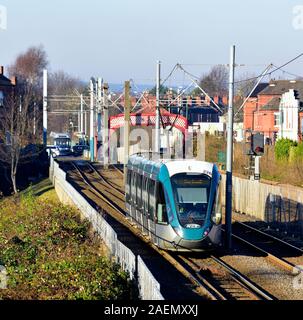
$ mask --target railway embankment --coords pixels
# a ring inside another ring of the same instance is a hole
[[[127,273],[123,271],[119,265],[110,261],[106,255],[106,248],[100,239],[95,236],[88,221],[80,218],[79,212],[70,206],[61,204],[49,180],[45,180],[28,189],[20,195],[3,199],[0,203],[0,265],[6,269],[6,290],[0,290],[0,299],[7,300],[71,300],[78,299],[101,300],[116,300],[131,299],[136,297],[136,291]]]

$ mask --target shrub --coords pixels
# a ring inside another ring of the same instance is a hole
[[[90,235],[89,229],[90,225],[88,221],[82,221],[77,211],[70,207],[46,200],[42,201],[33,195],[31,187],[26,194],[20,198],[14,197],[3,200],[0,206],[0,263],[6,267],[8,274],[8,290],[0,290],[0,300],[24,300],[32,299],[46,300],[53,299],[60,300],[64,299],[115,300],[130,299],[134,295],[133,286],[127,273],[123,272],[120,267],[102,255],[102,242]]]
[[[282,138],[277,141],[275,147],[275,158],[278,160],[287,160],[289,159],[290,149],[292,147],[297,146],[297,143],[291,140],[286,138]]]
[[[293,153],[293,160],[303,160],[303,142],[302,142],[298,144],[297,147],[294,148]]]

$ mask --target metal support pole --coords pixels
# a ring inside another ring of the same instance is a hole
[[[88,133],[87,126],[87,112],[85,112],[84,115],[84,129],[85,137],[87,138]]]
[[[47,105],[48,91],[48,74],[46,69],[44,69],[43,72],[43,144],[45,148],[47,145],[47,126],[48,122],[47,117],[47,109],[48,103]]]
[[[254,180],[258,180],[259,181],[261,177],[260,176],[260,163],[261,157],[259,156],[255,156],[255,161]]]
[[[90,159],[93,163],[94,159],[94,83],[92,79],[90,82]]]
[[[125,84],[125,114],[124,121],[125,119],[124,132],[124,182],[126,182],[127,172],[127,165],[129,157],[129,149],[130,123],[130,111],[131,107],[130,92],[130,81],[126,81]]]
[[[33,128],[33,133],[36,140],[36,101],[34,104],[34,113]]]
[[[108,91],[109,87],[107,83],[103,83],[103,97],[104,101],[103,112],[103,150],[104,162],[104,166],[108,166],[109,162],[109,110],[108,95]]]
[[[78,128],[77,129],[79,130],[77,130],[80,134],[81,130],[80,131],[81,123],[81,111],[79,111],[78,114]]]
[[[100,78],[98,78],[98,103],[97,120],[97,128],[98,142],[100,142],[102,138],[102,130],[101,121],[102,103],[102,79]]]
[[[80,132],[83,133],[84,131],[84,116],[83,111],[84,107],[83,94],[81,94],[80,99],[81,99],[80,104],[80,115],[81,113],[80,118]]]
[[[157,69],[156,88],[156,112],[155,131],[155,153],[159,153],[160,151],[160,106],[160,96],[161,76],[161,62],[159,61],[157,61]]]
[[[232,250],[232,175],[233,153],[233,128],[234,114],[233,110],[234,88],[234,84],[235,62],[235,46],[232,45],[230,55],[230,67],[229,90],[229,100],[228,113],[227,136],[227,161],[226,184],[226,202],[225,225],[225,229],[226,233],[225,244],[227,250]]]

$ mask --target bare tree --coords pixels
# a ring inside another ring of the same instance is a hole
[[[33,156],[33,151],[27,150],[26,152],[25,148],[29,143],[31,139],[32,133],[31,131],[30,116],[33,110],[33,94],[31,85],[20,90],[16,89],[10,95],[6,97],[4,105],[1,109],[0,114],[0,160],[10,168],[10,176],[14,192],[14,194],[18,192],[16,180],[17,172],[19,164],[29,159]]]
[[[10,76],[17,76],[17,84],[11,92],[5,97],[3,106],[0,110],[0,159],[9,169],[14,192],[17,193],[18,190],[16,182],[16,178],[19,164],[22,162],[30,161],[34,155],[37,155],[37,148],[31,148],[30,144],[38,139],[34,138],[33,125],[33,118],[41,119],[42,105],[42,77],[43,69],[48,66],[47,55],[42,45],[35,47],[31,47],[24,53],[19,54],[14,62],[9,68]],[[41,130],[36,130],[36,134],[40,134]]]
[[[80,108],[80,99],[75,99],[65,101],[51,102],[49,106],[51,111],[49,114],[49,130],[57,132],[64,132],[70,130],[69,121],[77,123],[78,114],[72,113],[68,113],[69,110],[76,110]],[[85,87],[80,80],[74,77],[63,71],[56,71],[56,72],[49,74],[49,94],[59,96],[61,95],[66,96],[73,96],[76,98],[75,89],[80,93],[82,93],[85,91]],[[60,115],[51,113],[51,112],[58,110],[63,110],[67,112]]]
[[[212,68],[209,73],[204,75],[201,79],[200,81],[200,85],[207,93],[208,94],[213,97],[217,95],[219,96],[223,96],[227,94],[228,86],[228,70],[226,66],[221,65],[217,65],[213,67]]]
[[[38,46],[34,46],[30,47],[27,51],[18,55],[15,61],[9,68],[9,72],[10,76],[17,76],[19,83],[24,82],[28,82],[36,85],[41,82],[43,71],[48,65],[47,55],[42,45]]]
[[[255,74],[246,72],[242,74],[237,78],[235,88],[236,95],[244,99],[246,98],[254,87],[256,83]],[[247,82],[246,80],[247,78]]]
[[[246,98],[251,92],[255,85],[256,84],[255,75],[251,73],[243,73],[237,78],[235,86],[235,92],[236,94],[234,104],[235,120],[237,122],[243,122],[244,118],[244,108],[240,109]]]

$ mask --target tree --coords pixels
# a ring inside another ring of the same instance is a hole
[[[10,176],[14,192],[14,194],[18,192],[16,180],[18,167],[21,162],[31,158],[37,151],[36,149],[26,150],[25,147],[28,146],[32,136],[32,127],[30,122],[33,109],[34,97],[31,86],[21,87],[15,89],[12,93],[5,98],[5,102],[0,112],[0,160],[10,168]]]
[[[74,94],[74,90],[77,89],[80,91],[84,90],[83,86],[80,81],[76,78],[73,77],[67,73],[61,70],[50,74],[49,77],[49,84],[48,82],[49,90],[52,95],[70,95]]]
[[[17,193],[17,189],[16,178],[19,164],[28,160],[38,153],[37,147],[30,148],[30,144],[36,140],[33,133],[33,118],[41,119],[42,107],[42,78],[43,70],[48,64],[46,52],[42,46],[34,46],[29,48],[26,52],[18,55],[14,63],[9,68],[10,76],[17,76],[17,84],[11,92],[5,97],[3,106],[0,110],[0,160],[10,168],[10,176],[12,183],[14,192]],[[39,135],[39,129],[35,132]]]
[[[212,97],[217,96],[221,96],[221,97],[227,94],[228,90],[228,71],[226,67],[222,65],[217,65],[213,67],[212,68],[208,74],[203,75],[201,79],[199,84],[204,91],[209,95]],[[198,88],[193,91],[193,95],[201,94],[201,90]]]
[[[75,112],[68,113],[68,110],[79,110],[80,104],[80,98],[78,99],[71,99],[66,101],[51,102],[49,105],[50,111],[63,110],[67,112],[59,116],[50,112],[49,117],[49,131],[59,132],[68,131],[69,129],[69,119],[73,122],[77,122],[78,114],[73,113]],[[49,93],[52,95],[61,96],[59,95],[68,96],[75,96],[75,89],[80,93],[84,93],[85,87],[80,80],[74,77],[63,71],[57,71],[49,74],[49,79],[48,83]]]
[[[9,72],[10,76],[17,76],[19,83],[28,82],[32,84],[37,84],[41,82],[43,71],[48,65],[47,55],[42,45],[38,46],[33,46],[27,49],[27,51],[18,55],[15,61],[9,68]]]
[[[244,118],[244,106],[240,111],[240,108],[247,97],[250,94],[256,83],[255,75],[250,73],[244,73],[238,77],[235,84],[235,97],[234,104],[235,122],[243,122]],[[247,81],[245,80],[248,79]],[[251,79],[253,80],[248,80]]]

